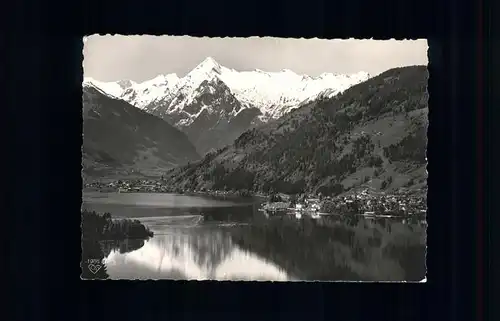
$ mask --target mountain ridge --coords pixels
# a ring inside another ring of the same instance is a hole
[[[219,189],[260,191],[264,192],[277,191],[286,193],[319,192],[326,194],[336,194],[365,185],[381,190],[405,187],[421,188],[426,186],[426,127],[428,122],[427,93],[427,70],[425,66],[411,66],[392,69],[357,85],[351,87],[342,94],[331,98],[325,97],[306,104],[275,121],[246,131],[230,145],[208,154],[199,162],[171,170],[167,174],[167,181],[174,187],[184,189]]]
[[[91,84],[84,84],[83,89],[83,170],[85,175],[94,176],[142,171],[158,172],[171,167],[184,164],[199,159],[199,155],[184,133],[160,119],[152,115],[134,107],[122,100],[107,94],[97,87]]]
[[[122,99],[141,109],[161,118],[170,124],[186,132],[200,154],[231,144],[232,140],[249,128],[277,119],[306,102],[325,96],[331,97],[355,84],[367,79],[369,75],[363,72],[351,75],[337,75],[326,73],[316,77],[298,75],[287,69],[280,72],[246,71],[241,72],[222,66],[211,57],[208,57],[181,79],[175,74],[161,75],[140,84],[129,81],[121,81],[114,83],[105,83],[87,78],[86,80],[117,97]],[[221,134],[224,129],[228,135]]]
[[[175,74],[161,74],[152,79],[139,83],[129,81],[132,85],[125,89],[120,90],[115,82],[101,82],[94,80],[95,84],[113,95],[127,101],[138,108],[145,109],[150,112],[158,108],[171,109],[180,102],[172,100],[176,92],[184,88],[183,96],[188,94],[186,88],[192,89],[198,86],[202,81],[217,77],[229,87],[232,92],[245,106],[259,108],[263,114],[270,118],[278,118],[306,99],[316,95],[325,90],[329,89],[338,93],[352,85],[368,79],[370,75],[365,72],[360,72],[349,75],[342,74],[324,73],[315,77],[307,75],[299,75],[288,69],[277,72],[267,72],[257,69],[253,71],[238,71],[222,66],[211,57],[208,57],[199,64],[183,77],[179,77]],[[162,87],[162,90],[152,91],[147,91],[147,87]],[[161,80],[170,79],[166,83]],[[280,107],[285,107],[285,110],[280,110]]]

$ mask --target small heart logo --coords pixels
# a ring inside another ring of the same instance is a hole
[[[99,265],[89,264],[88,267],[91,273],[92,272],[94,274],[95,274],[100,270],[101,266]]]

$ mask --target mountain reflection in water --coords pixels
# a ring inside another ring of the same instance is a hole
[[[288,278],[285,272],[277,266],[235,246],[231,239],[230,235],[223,231],[190,229],[173,229],[163,235],[158,235],[148,241],[138,250],[124,254],[120,254],[116,251],[112,251],[105,261],[110,278],[127,279],[185,279],[208,280],[212,279],[223,280],[287,280]]]
[[[415,221],[411,222],[391,219],[366,219],[361,217],[323,216],[317,220],[302,216],[299,221],[291,215],[271,218],[264,224],[249,225],[235,230],[232,236],[233,241],[241,247],[266,257],[281,266],[289,273],[302,280],[361,281],[419,281],[425,278],[426,269],[425,262],[426,226],[424,222]]]
[[[102,246],[105,271],[112,279],[264,280],[276,281],[299,280],[347,281],[419,281],[425,278],[426,224],[424,219],[364,218],[360,216],[348,217],[335,215],[312,218],[304,215],[300,218],[288,214],[267,217],[257,210],[258,206],[246,203],[240,206],[187,209],[183,208],[171,216],[153,217],[140,217],[141,221],[156,233],[153,238],[131,246]],[[117,210],[113,215],[120,214]]]

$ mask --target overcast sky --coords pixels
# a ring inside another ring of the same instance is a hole
[[[287,68],[298,74],[317,76],[324,72],[339,73],[352,73],[364,71],[374,75],[395,67],[414,65],[427,65],[427,40],[398,41],[394,40],[343,40],[264,38],[203,38],[171,36],[108,36],[90,36],[84,39],[84,76],[94,78],[101,81],[113,81],[128,79],[138,82],[151,79],[160,74],[176,73],[180,78],[195,67],[208,56],[212,57],[223,66],[241,71],[259,69],[266,71],[279,71]]]

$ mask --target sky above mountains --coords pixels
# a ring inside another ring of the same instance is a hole
[[[348,74],[364,71],[374,76],[386,70],[396,67],[414,65],[426,65],[428,61],[427,56],[427,40],[355,40],[293,39],[264,37],[238,38],[201,38],[182,36],[105,36],[93,35],[84,39],[84,76],[103,81],[115,81],[125,79],[141,82],[153,78],[159,74],[175,73],[181,78],[207,57],[212,57],[223,66],[241,71],[260,69],[266,71],[279,71],[287,68],[298,74],[317,76],[325,72]]]

